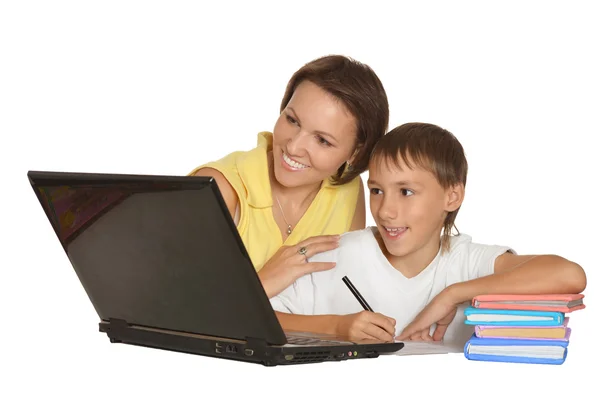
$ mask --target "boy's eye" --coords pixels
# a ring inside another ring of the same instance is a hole
[[[296,119],[291,116],[286,114],[286,118],[288,122],[294,125],[298,125],[298,123]]]
[[[331,146],[331,142],[330,144],[327,140],[320,136],[317,136],[317,140],[320,145],[323,145],[328,147]]]
[[[382,193],[382,190],[381,190],[377,188],[371,188],[370,191],[370,193],[374,195],[378,195]]]
[[[414,192],[413,191],[409,189],[403,189],[405,188],[401,189],[401,194],[404,196],[409,196],[414,195]]]

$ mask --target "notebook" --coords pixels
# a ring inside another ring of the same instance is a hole
[[[478,361],[506,362],[513,363],[552,364],[558,365],[565,362],[569,341],[547,340],[498,339],[496,338],[479,338],[474,335],[466,342],[464,349],[464,354],[467,359]]]
[[[525,310],[555,311],[567,313],[586,308],[583,302],[584,294],[553,294],[551,295],[481,295],[477,296],[472,299],[472,306],[476,308],[487,309],[502,309]]]
[[[525,310],[489,309],[479,309],[469,306],[463,311],[466,317],[465,324],[474,325],[490,325],[513,326],[561,326],[564,322],[564,313],[556,312]]]
[[[365,340],[355,341],[342,337],[284,331],[277,318],[214,179],[207,177],[98,174],[30,171],[27,177],[66,255],[65,262],[73,268],[99,318],[99,331],[106,334],[111,343],[128,344],[272,366],[374,358],[385,353],[394,353],[402,349],[405,344]],[[70,317],[59,310],[60,318]]]
[[[561,327],[547,326],[513,327],[501,326],[487,326],[479,325],[475,326],[475,335],[478,337],[498,338],[541,339],[568,340],[570,337],[571,329],[567,327],[569,318],[565,318],[565,321]]]

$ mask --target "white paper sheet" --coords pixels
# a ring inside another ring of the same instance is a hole
[[[399,356],[416,355],[439,354],[459,353],[463,352],[463,348],[455,345],[449,345],[439,341],[396,341],[404,343],[404,347],[400,350],[391,354]]]

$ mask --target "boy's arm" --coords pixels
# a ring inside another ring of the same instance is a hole
[[[579,265],[556,255],[515,255],[511,253],[505,253],[497,258],[494,265],[494,273],[487,276],[451,285],[444,290],[453,303],[458,304],[470,300],[477,295],[490,294],[573,294],[582,292],[586,288],[587,281],[585,272]]]
[[[275,311],[284,331],[308,332],[312,333],[330,335],[340,339],[352,341],[369,340],[375,340],[383,342],[390,342],[394,340],[395,326],[395,320],[382,314],[368,311],[345,315],[305,315],[291,314]]]
[[[305,332],[335,336],[342,339],[351,340],[373,339],[386,342],[393,341],[395,330],[395,320],[378,313],[367,311],[346,315],[329,314],[325,315],[313,315],[315,296],[313,283],[310,274],[300,278],[291,286],[278,295],[269,300],[284,331],[291,332]]]
[[[333,335],[337,333],[337,327],[339,316],[333,315],[313,315],[314,299],[315,294],[313,285],[311,275],[307,275],[300,278],[278,295],[269,300],[284,331],[294,331]]]
[[[309,281],[309,276],[304,276],[277,296],[271,299],[270,302],[284,331],[291,332],[305,332],[329,335],[349,340],[372,339],[383,341],[393,341],[395,330],[395,320],[378,313],[367,311],[346,315],[313,315],[312,301],[307,298],[315,293]]]
[[[574,294],[582,292],[585,288],[587,283],[585,272],[578,264],[554,255],[516,255],[507,252],[497,257],[494,266],[494,273],[490,275],[454,284],[447,287],[431,301],[415,319],[403,330],[397,339],[406,339],[416,334],[420,334],[436,322],[437,326],[433,336],[434,340],[442,338],[449,324],[453,319],[458,305],[471,299],[477,295],[492,294]]]

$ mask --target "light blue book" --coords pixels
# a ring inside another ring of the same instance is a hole
[[[472,325],[486,325],[519,326],[562,326],[564,321],[564,313],[560,312],[525,310],[491,309],[483,309],[470,306],[465,309],[464,313],[466,317],[465,324]]]
[[[568,351],[568,341],[549,340],[534,340],[512,339],[490,338],[479,338],[473,335],[465,345],[464,350],[465,357],[470,360],[482,361],[517,363],[550,364],[559,365],[565,362]]]

